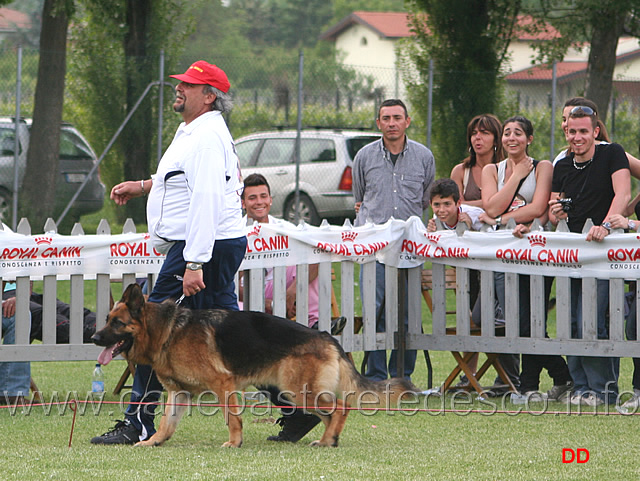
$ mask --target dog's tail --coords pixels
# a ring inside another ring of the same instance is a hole
[[[401,401],[414,399],[420,392],[410,381],[400,378],[393,378],[381,381],[377,381],[371,380],[360,374],[352,363],[345,355],[340,358],[340,386],[342,399],[350,406],[365,406],[370,407],[383,406],[390,407],[397,404]]]

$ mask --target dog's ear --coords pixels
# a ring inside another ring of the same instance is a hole
[[[126,304],[130,312],[131,316],[135,319],[140,319],[145,302],[145,299],[141,287],[137,283],[133,283],[128,286],[125,290],[122,297],[121,302]]]

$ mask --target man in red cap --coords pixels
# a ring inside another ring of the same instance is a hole
[[[182,115],[183,120],[151,179],[123,182],[112,188],[111,197],[118,205],[125,205],[130,199],[148,194],[147,211],[148,227],[155,249],[167,255],[149,298],[152,303],[184,296],[182,305],[194,309],[209,309],[216,308],[238,310],[234,279],[246,249],[241,207],[242,182],[233,140],[221,113],[231,109],[230,85],[225,73],[217,66],[198,60],[184,74],[170,76],[179,80],[173,109]],[[155,406],[162,392],[162,386],[149,366],[137,365],[130,405],[125,413],[126,419],[118,422],[112,430],[91,440],[95,444],[134,444],[155,434],[154,419]]]

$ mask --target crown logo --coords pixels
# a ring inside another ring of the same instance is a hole
[[[44,244],[49,245],[52,243],[53,239],[52,237],[48,236],[36,236],[35,239],[34,239],[37,245],[41,245]]]
[[[426,232],[424,235],[427,239],[428,240],[433,243],[436,244],[438,243],[441,237],[441,234],[435,234]]]
[[[358,233],[351,231],[346,231],[341,233],[342,241],[345,242],[354,242],[354,241],[358,235]]]
[[[150,235],[149,233],[145,233],[143,236],[143,240],[145,240],[145,241],[150,239]]]
[[[542,235],[536,234],[530,234],[528,237],[529,242],[532,247],[534,246],[545,247],[546,245],[546,237]]]
[[[256,224],[258,225],[255,225],[252,231],[247,234],[247,237],[254,236],[260,236],[261,224]]]

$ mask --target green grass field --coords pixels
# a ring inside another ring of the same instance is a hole
[[[108,404],[80,404],[74,428],[72,447],[68,448],[73,416],[68,405],[35,406],[27,410],[0,408],[0,478],[27,480],[159,479],[308,480],[512,480],[579,480],[588,479],[627,480],[640,478],[639,424],[637,416],[621,416],[614,410],[583,408],[581,414],[564,414],[564,404],[534,404],[529,411],[524,407],[492,400],[491,404],[452,398],[421,400],[419,412],[409,412],[414,406],[407,406],[407,412],[354,412],[350,414],[338,448],[311,448],[306,444],[320,437],[321,425],[296,445],[267,442],[266,437],[277,432],[279,427],[263,422],[269,412],[244,413],[244,446],[240,449],[224,449],[220,447],[228,435],[222,415],[195,410],[184,418],[173,438],[159,448],[135,448],[128,446],[93,446],[88,439],[111,428],[117,419],[123,419],[120,398],[111,392],[124,368],[124,361],[115,361],[105,368]],[[62,401],[71,392],[84,401],[90,388],[93,362],[32,362],[32,375],[49,404],[56,392]],[[439,385],[456,364],[449,352],[432,352],[435,385]],[[587,463],[563,463],[562,450],[588,449],[590,457]],[[623,359],[621,365],[620,390],[631,390],[631,359]],[[413,380],[418,387],[427,388],[427,374],[424,360],[420,354]],[[87,282],[85,304],[92,309],[92,287]],[[423,318],[425,330],[430,331],[430,314],[425,307]],[[544,392],[551,387],[551,380],[544,373],[541,388]],[[59,297],[68,299],[68,291],[60,282]],[[489,371],[482,384],[490,384],[496,374]],[[355,353],[356,365],[360,365],[362,353]],[[550,331],[554,329],[553,315],[550,315]],[[114,286],[114,297],[118,297],[119,286]],[[358,292],[356,271],[354,289]]]
[[[470,409],[493,410],[487,403],[457,401],[448,395],[444,401],[433,399],[418,406],[432,410],[417,412],[354,412],[350,414],[338,448],[310,448],[307,443],[319,437],[320,426],[296,445],[267,442],[266,437],[277,432],[280,427],[262,422],[268,415],[262,409],[244,414],[244,446],[238,450],[219,447],[228,438],[222,415],[194,410],[190,416],[185,416],[174,437],[160,448],[135,448],[128,446],[92,446],[89,438],[108,430],[122,415],[120,404],[85,404],[85,413],[77,415],[71,448],[68,447],[73,415],[68,406],[33,407],[28,413],[21,410],[0,409],[0,471],[2,479],[38,480],[145,479],[324,480],[380,480],[467,479],[471,480],[546,479],[564,480],[583,479],[637,479],[640,471],[636,456],[640,455],[637,441],[640,431],[637,417],[620,415],[600,409],[595,416],[591,408],[584,408],[582,414],[552,414],[536,414],[544,408],[542,404],[531,405],[536,411],[513,414],[468,413]],[[93,366],[91,362],[32,363],[32,375],[49,403],[55,390],[63,400],[67,392],[77,392],[79,399],[86,399]],[[432,356],[436,383],[440,383],[455,363],[449,353],[433,352]],[[124,367],[124,361],[116,361],[105,367],[107,391],[104,401],[120,401],[110,393]],[[587,449],[591,456],[587,463],[563,464],[562,448]],[[621,389],[630,389],[631,362],[627,358],[622,362]],[[425,387],[427,370],[420,356],[414,380],[418,386]],[[561,411],[567,407],[557,403],[548,405],[547,411]],[[551,380],[544,375],[542,389],[549,389]],[[521,408],[507,402],[504,407],[510,410]]]

